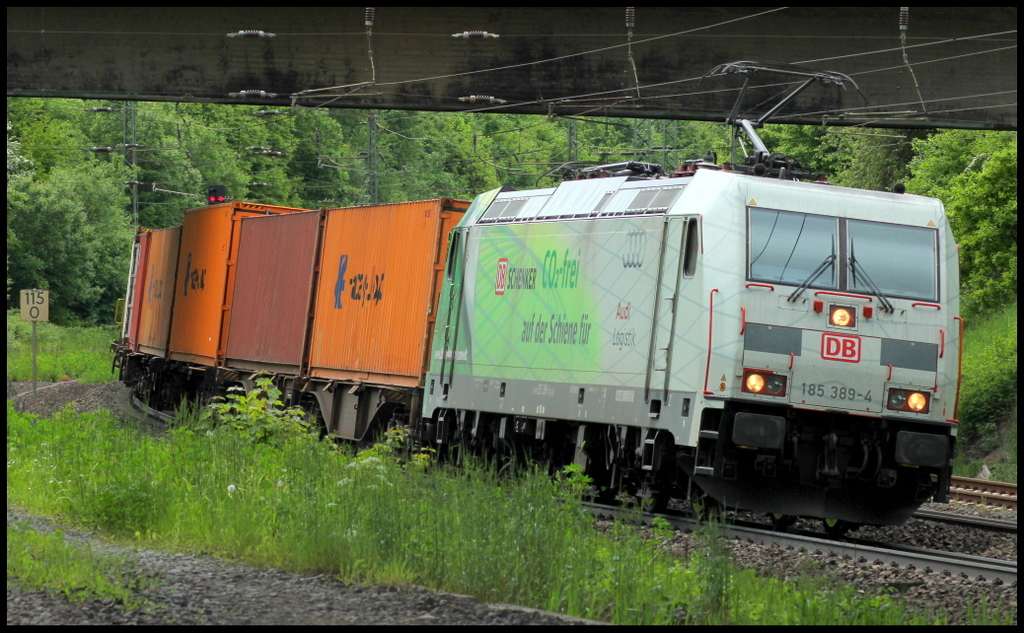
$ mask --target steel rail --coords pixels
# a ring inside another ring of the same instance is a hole
[[[920,509],[914,513],[913,518],[954,524],[1005,532],[1017,533],[1017,520],[1008,520],[985,517],[978,517],[933,510],[926,510]]]
[[[992,582],[1013,584],[1017,582],[1016,562],[934,550],[902,545],[877,543],[856,539],[832,540],[806,534],[779,532],[750,525],[724,523],[720,526],[725,536],[735,540],[767,546],[776,545],[782,548],[845,558],[864,563],[881,564]],[[673,514],[644,513],[612,506],[584,502],[584,507],[596,515],[620,520],[627,519],[635,520],[639,516],[644,523],[649,524],[656,518],[663,519],[676,528],[685,531],[693,531],[704,525],[696,519]]]
[[[131,405],[138,411],[149,417],[151,417],[166,423],[172,422],[175,416],[152,408],[144,403],[133,393],[131,395]]]

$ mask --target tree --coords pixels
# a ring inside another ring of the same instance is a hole
[[[1017,288],[1017,136],[1015,132],[982,132],[966,130],[947,130],[915,144],[916,157],[909,166],[914,177],[908,184],[909,191],[939,198],[944,202],[954,234],[960,246],[961,269],[962,311],[966,314],[973,314],[1014,301]]]
[[[114,302],[123,292],[131,246],[132,230],[123,212],[127,200],[116,167],[93,159],[76,166],[54,166],[45,177],[8,179],[8,240],[9,272],[14,288],[43,288],[51,291],[50,320],[60,324],[83,322],[93,323],[112,314]],[[8,298],[8,308],[14,308],[16,299]]]

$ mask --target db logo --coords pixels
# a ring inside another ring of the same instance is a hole
[[[506,258],[499,259],[495,281],[495,295],[503,295],[505,292],[508,268],[508,259]]]
[[[838,335],[823,333],[821,343],[821,355],[823,359],[855,363],[859,363],[861,355],[861,338],[856,336]]]

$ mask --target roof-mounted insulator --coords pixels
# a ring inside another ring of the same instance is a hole
[[[90,112],[108,112],[106,113],[118,111],[118,108],[111,107],[107,106],[101,106],[99,107],[88,108],[83,111]]]
[[[626,7],[625,20],[627,29],[631,30],[634,28],[635,20],[635,7]]]
[[[241,30],[237,32],[225,34],[227,38],[272,38],[276,36],[276,34],[271,32],[266,32],[262,30]]]
[[[365,27],[371,27],[374,25],[375,15],[375,7],[366,7],[365,12]]]
[[[477,31],[464,31],[460,33],[451,34],[453,38],[466,39],[495,39],[500,37],[499,34],[476,30]]]
[[[484,95],[470,95],[472,96],[459,97],[459,101],[473,104],[477,103],[498,104],[504,104],[508,101],[491,96]]]
[[[271,93],[261,90],[241,90],[243,91],[228,93],[228,96],[237,98],[268,97],[276,97],[277,93]]]

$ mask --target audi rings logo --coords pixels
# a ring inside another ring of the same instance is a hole
[[[622,264],[624,268],[640,268],[643,266],[646,248],[646,232],[641,230],[627,232],[625,246],[621,254],[622,258]]]

